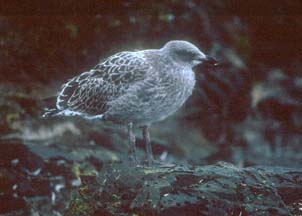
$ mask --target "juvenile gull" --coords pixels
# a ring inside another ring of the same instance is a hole
[[[133,52],[121,52],[109,57],[89,71],[81,74],[73,78],[63,85],[61,90],[56,100],[56,108],[45,113],[44,116],[54,116],[63,115],[67,116],[76,115],[81,116],[87,119],[98,119],[112,121],[118,123],[127,125],[130,147],[130,155],[133,163],[137,165],[135,141],[135,136],[133,132],[133,127],[137,126],[142,128],[143,139],[145,143],[146,147],[147,160],[149,165],[154,161],[153,157],[148,128],[154,122],[160,121],[168,117],[180,108],[191,94],[195,84],[195,76],[192,68],[197,65],[205,62],[214,64],[215,62],[213,58],[207,56],[194,45],[186,41],[175,40],[167,43],[160,49],[152,49]]]

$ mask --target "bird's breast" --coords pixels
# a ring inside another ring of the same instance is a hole
[[[184,67],[184,69],[177,71],[177,76],[174,76],[174,80],[173,81],[170,85],[170,89],[167,90],[168,95],[167,96],[167,100],[170,96],[171,98],[171,105],[175,107],[176,109],[180,108],[187,99],[192,93],[195,83],[195,76],[194,72],[190,69],[185,69]]]
[[[157,97],[153,99],[153,100],[150,104],[150,110],[154,111],[148,115],[153,117],[153,121],[159,121],[164,119],[171,115],[179,109],[185,102],[192,93],[195,83],[195,76],[192,70],[183,69],[178,71],[173,71],[174,74],[168,75],[162,79],[162,81],[158,83],[158,92]]]
[[[120,98],[110,105],[109,111],[105,114],[108,119],[116,119],[122,122],[132,122],[138,125],[144,125],[163,120],[178,110],[185,102],[192,93],[195,83],[195,77],[193,71],[185,68],[180,68],[177,70],[166,70],[163,74],[158,74],[154,71],[155,74],[135,87],[131,87],[128,92],[124,97]]]

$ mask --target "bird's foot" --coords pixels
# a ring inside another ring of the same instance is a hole
[[[147,160],[144,161],[144,166],[147,167],[153,167],[168,168],[174,167],[177,165],[166,162],[158,160],[153,159],[149,160],[151,159]]]
[[[135,156],[131,155],[130,158],[130,166],[133,167],[139,167],[143,168],[148,167],[153,167],[168,168],[172,168],[176,166],[178,166],[177,165],[170,163],[166,161],[156,160],[152,158],[147,159],[144,161],[140,163]]]
[[[131,167],[135,167],[139,166],[139,163],[135,155],[131,155],[130,158],[130,165]]]

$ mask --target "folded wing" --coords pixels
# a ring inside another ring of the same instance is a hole
[[[144,79],[150,67],[146,62],[143,55],[137,52],[121,52],[110,57],[101,63],[95,66],[95,68],[88,72],[85,72],[80,75],[73,78],[65,84],[64,84],[58,97],[56,105],[58,110],[67,110],[86,113],[92,115],[98,115],[104,113],[108,108],[108,103],[118,97],[123,95],[131,85],[135,85],[139,81]]]

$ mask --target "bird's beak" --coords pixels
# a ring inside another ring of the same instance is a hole
[[[197,57],[193,62],[194,65],[199,65],[199,64],[207,66],[214,66],[218,65],[218,63],[215,58],[205,55],[203,53]]]
[[[202,63],[203,65],[212,66],[217,66],[218,64],[217,60],[216,59],[212,57],[207,55],[206,58],[203,59]]]

